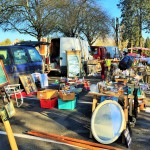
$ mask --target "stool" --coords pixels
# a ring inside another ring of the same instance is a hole
[[[8,85],[4,86],[5,91],[7,95],[9,98],[10,100],[10,96],[14,95],[17,105],[17,107],[20,107],[23,103],[23,97],[21,91],[22,93],[23,89],[20,89],[20,84],[10,84],[12,85]],[[18,102],[17,94],[21,95],[20,96],[21,102]],[[5,101],[5,97],[6,97],[5,95],[3,96],[4,98]]]

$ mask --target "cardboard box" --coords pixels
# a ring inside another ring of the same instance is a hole
[[[74,100],[75,98],[75,93],[66,93],[68,94],[61,92],[63,91],[59,91],[59,96],[63,101]]]
[[[51,99],[57,97],[58,97],[58,91],[57,90],[49,89],[45,89],[47,90],[39,91],[37,93],[37,98],[40,99]]]
[[[88,60],[87,63],[89,65],[93,65],[96,64],[94,65],[98,64],[98,59],[93,59],[95,60]]]
[[[139,107],[140,110],[144,110],[145,106],[145,104],[146,103],[142,102]]]

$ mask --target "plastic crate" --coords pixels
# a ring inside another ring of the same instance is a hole
[[[75,109],[76,105],[76,98],[73,100],[67,101],[63,101],[63,100],[59,98],[58,101],[58,109],[66,109],[71,110]]]
[[[58,103],[58,98],[56,97],[57,98],[47,99],[40,99],[40,104],[41,108],[46,108],[50,109],[56,107]]]

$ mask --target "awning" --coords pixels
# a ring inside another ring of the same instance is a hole
[[[132,47],[127,49],[132,50],[140,50],[138,49],[145,50],[150,50],[149,48],[139,47]]]
[[[128,56],[131,56],[136,57],[137,55],[137,53],[128,53]]]

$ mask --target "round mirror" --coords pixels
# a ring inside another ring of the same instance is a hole
[[[95,139],[99,142],[104,144],[108,144],[112,143],[116,140],[117,140],[120,135],[122,132],[124,128],[125,123],[125,119],[123,110],[119,103],[115,101],[110,100],[106,100],[98,105],[92,115],[91,122],[91,127],[92,133]]]

